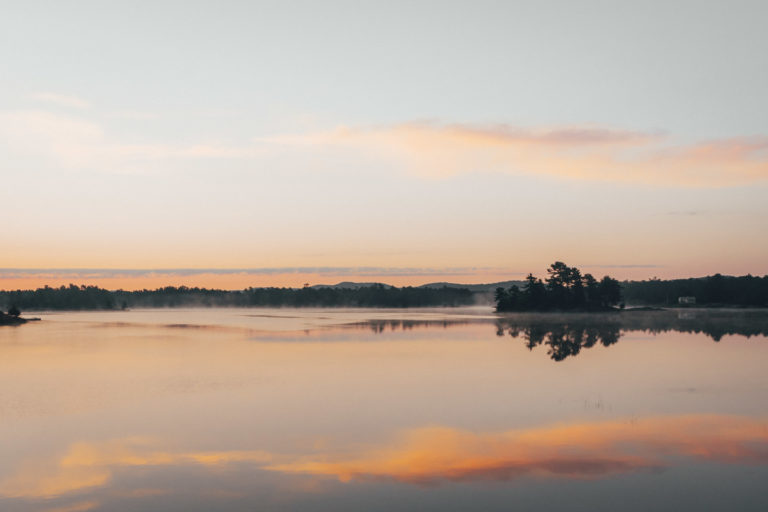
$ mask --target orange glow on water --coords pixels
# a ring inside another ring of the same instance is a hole
[[[109,484],[118,469],[147,466],[221,466],[232,463],[251,463],[262,469],[285,474],[302,474],[336,478],[342,482],[388,480],[420,485],[436,484],[445,481],[505,480],[526,476],[553,478],[594,479],[619,473],[654,470],[673,465],[673,458],[684,457],[724,463],[763,464],[768,463],[768,423],[765,419],[735,416],[694,415],[550,426],[502,432],[471,432],[445,427],[427,427],[407,431],[395,442],[362,449],[341,445],[337,451],[310,455],[284,455],[258,450],[239,450],[208,452],[170,451],[156,440],[138,438],[74,444],[59,458],[26,466],[15,475],[0,481],[0,495],[7,497],[52,497]]]
[[[429,427],[408,432],[394,445],[373,448],[354,457],[327,455],[269,467],[277,471],[332,476],[342,481],[388,479],[410,483],[427,484],[442,481],[503,480],[526,475],[551,476],[573,478],[593,478],[616,473],[665,467],[670,457],[691,457],[721,462],[768,463],[768,423],[763,419],[722,416],[681,416],[652,418],[638,420],[577,424],[493,433],[476,433],[441,427]]]

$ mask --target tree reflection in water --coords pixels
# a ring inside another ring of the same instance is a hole
[[[541,344],[549,346],[548,353],[553,360],[561,361],[568,357],[577,355],[584,348],[589,348],[599,343],[606,347],[617,342],[622,334],[620,329],[614,325],[560,324],[536,324],[525,326],[514,325],[506,326],[500,320],[497,324],[497,335],[502,336],[506,333],[515,338],[522,337],[526,342],[526,346],[530,350]]]
[[[718,343],[725,335],[750,336],[768,336],[768,309],[746,309],[742,310],[690,310],[682,311],[670,310],[648,311],[631,311],[603,314],[526,314],[501,317],[496,320],[496,336],[509,335],[516,338],[522,338],[529,349],[543,344],[549,346],[548,353],[553,360],[560,361],[580,353],[583,348],[589,348],[599,343],[605,346],[613,345],[627,332],[639,331],[656,334],[668,331],[705,334]]]
[[[720,342],[725,336],[742,336],[748,338],[755,336],[768,336],[768,309],[701,309],[688,308],[665,310],[630,310],[602,313],[513,313],[492,317],[486,316],[434,319],[371,319],[337,326],[346,329],[363,329],[378,334],[419,329],[448,329],[462,326],[495,324],[497,336],[510,336],[523,339],[529,349],[546,344],[551,359],[561,361],[597,344],[608,346],[615,344],[626,333],[638,331],[655,335],[666,332],[677,332],[706,335],[716,342]]]

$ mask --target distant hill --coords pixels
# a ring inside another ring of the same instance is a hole
[[[378,285],[389,288],[391,288],[394,286],[383,283],[371,282],[350,282],[346,281],[331,285],[325,284],[319,284],[311,286],[310,288],[317,289],[323,289],[327,288],[334,289],[356,289],[365,288]]]
[[[468,289],[473,292],[483,293],[494,292],[496,288],[501,287],[506,289],[513,285],[520,287],[524,285],[525,281],[511,280],[501,282],[481,284],[461,284],[445,282],[440,282],[425,284],[418,287],[423,288],[440,288],[444,287],[457,288],[463,288]]]
[[[422,288],[437,289],[445,287],[451,288],[466,289],[476,293],[489,293],[494,292],[496,288],[501,287],[506,289],[513,285],[517,285],[519,287],[523,287],[524,281],[511,280],[496,283],[466,284],[443,282],[430,283],[417,286],[414,288]],[[311,286],[311,288],[318,289],[328,288],[333,289],[356,289],[369,287],[378,285],[390,288],[394,288],[394,286],[385,283],[371,282],[350,282],[348,281],[335,284],[320,284]]]

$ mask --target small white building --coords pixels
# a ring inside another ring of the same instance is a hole
[[[696,303],[696,298],[693,296],[682,296],[678,297],[678,304],[685,305],[697,304]]]

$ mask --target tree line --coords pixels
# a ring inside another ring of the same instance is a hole
[[[564,263],[556,261],[547,270],[548,276],[544,282],[532,274],[528,275],[522,288],[513,285],[507,289],[497,288],[494,296],[497,312],[526,311],[597,311],[610,309],[619,303],[623,308],[621,286],[617,280],[605,275],[599,282],[589,273],[582,275],[578,268],[568,266]]]
[[[181,286],[132,291],[112,291],[94,286],[72,285],[57,287],[44,287],[33,290],[0,291],[0,309],[7,310],[15,307],[24,310],[91,310],[139,307],[172,307],[195,306],[226,307],[406,307],[459,306],[489,301],[484,291],[474,292],[467,288],[453,286],[431,287],[395,287],[383,285],[343,288],[321,287],[289,288],[250,288],[234,291]],[[717,274],[703,278],[665,280],[625,281],[621,283],[607,275],[599,280],[561,262],[554,262],[547,271],[547,277],[544,281],[529,274],[523,284],[496,289],[494,297],[498,311],[592,311],[607,310],[625,302],[631,305],[678,306],[678,297],[695,297],[697,306],[741,306],[768,307],[768,277],[744,276],[736,277]]]
[[[698,278],[667,280],[653,279],[641,281],[629,281],[623,283],[624,296],[627,302],[633,304],[658,305],[678,305],[678,297],[695,297],[697,305],[750,306],[763,307],[768,305],[768,276],[759,277],[750,275],[736,277],[732,276],[724,276],[718,273],[704,278]]]
[[[186,306],[223,307],[389,307],[393,308],[466,305],[474,303],[474,294],[469,289],[444,286],[440,288],[396,287],[378,284],[370,286],[355,288],[306,287],[302,288],[250,288],[234,291],[181,286],[176,288],[172,286],[149,290],[126,291],[122,290],[112,291],[93,286],[69,284],[69,286],[53,287],[47,286],[33,290],[0,291],[0,306],[25,310],[109,310],[137,307],[181,307]]]

